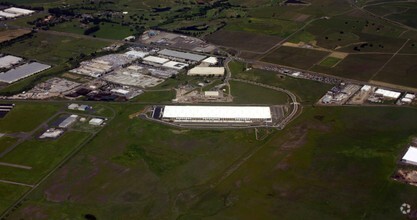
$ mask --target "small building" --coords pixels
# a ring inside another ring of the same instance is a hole
[[[150,53],[142,51],[131,50],[123,54],[126,56],[130,58],[139,59],[141,59],[148,55]]]
[[[198,66],[193,68],[188,71],[188,75],[193,76],[223,76],[225,72],[225,68],[223,67],[204,67]]]
[[[17,14],[19,16],[28,15],[33,13],[36,11],[21,8],[13,7],[6,9],[3,11],[7,13]]]
[[[124,41],[133,41],[137,38],[134,36],[129,36],[125,38],[124,37]]]
[[[209,65],[216,65],[218,63],[218,59],[215,57],[209,57],[205,59],[201,62]]]
[[[0,60],[0,68],[7,68],[5,69],[12,67],[12,66],[17,64],[21,62],[23,60],[22,58],[10,55],[6,55],[8,56],[1,57]]]
[[[397,92],[389,90],[381,89],[380,88],[375,91],[375,94],[383,96],[384,98],[391,99],[398,99],[401,95],[401,93],[399,92]]]
[[[189,65],[185,63],[182,63],[174,61],[170,61],[162,65],[163,67],[179,70],[183,69]]]
[[[58,125],[58,127],[63,128],[67,128],[73,124],[75,121],[76,123],[76,121],[78,117],[78,115],[71,115],[69,116]]]
[[[80,105],[77,109],[77,110],[82,111],[87,111],[91,109],[91,107],[87,105]]]
[[[160,66],[170,61],[169,59],[159,57],[155,56],[148,56],[143,58],[143,63],[155,66]]]
[[[204,96],[209,97],[219,97],[220,93],[219,95],[219,91],[205,91],[204,94]]]
[[[74,103],[73,103],[69,105],[68,108],[70,110],[78,110],[79,106],[78,104]]]
[[[49,138],[56,138],[63,134],[64,132],[64,130],[60,129],[52,128],[47,130],[40,136],[39,137],[40,139]]]
[[[103,124],[104,123],[104,119],[98,118],[92,118],[89,122],[89,124],[95,126],[99,126]]]
[[[414,165],[416,165],[417,167],[417,148],[412,146],[410,146],[405,154],[402,158],[402,161],[409,164]]]
[[[368,92],[373,88],[369,85],[364,85],[361,89],[362,92]]]

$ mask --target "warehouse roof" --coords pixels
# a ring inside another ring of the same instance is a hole
[[[51,66],[35,62],[31,63],[22,65],[3,73],[0,73],[0,80],[1,82],[12,83],[21,79],[37,73],[50,68]]]
[[[23,60],[22,58],[14,56],[8,55],[7,56],[1,57],[0,60],[0,68],[8,68],[15,64],[16,64]]]
[[[142,58],[149,54],[148,52],[141,51],[131,50],[125,53],[124,54],[129,57],[136,58],[136,59],[138,58]]]
[[[12,13],[20,15],[26,15],[34,13],[34,11],[32,10],[24,9],[22,8],[13,7],[3,10],[8,13]]]
[[[2,11],[0,11],[0,17],[12,18],[20,16],[18,14],[10,13]]]
[[[218,61],[216,57],[209,57],[205,59],[201,62],[203,62],[208,63],[212,65],[214,65],[218,63]]]
[[[169,59],[162,58],[160,57],[152,56],[148,56],[142,59],[145,61],[151,62],[159,64],[163,64],[169,61]]]
[[[170,61],[162,65],[165,67],[179,70],[184,68],[188,66],[188,64],[178,62],[172,61]]]
[[[382,89],[377,89],[375,92],[375,93],[383,96],[388,98],[397,99],[401,94],[400,92],[396,92],[388,90]]]
[[[238,119],[271,119],[271,112],[269,107],[257,106],[165,106],[163,114],[163,118],[191,118],[220,119],[231,119],[229,118]]]
[[[220,75],[224,75],[225,69],[224,67],[206,67],[198,66],[189,70],[188,75],[215,75],[219,76]]]
[[[407,151],[405,155],[404,155],[402,159],[408,162],[417,163],[417,148],[412,146],[410,146]]]
[[[158,53],[162,55],[174,57],[188,60],[195,61],[200,61],[207,57],[205,56],[204,56],[196,54],[182,52],[165,49],[162,50],[158,52]]]

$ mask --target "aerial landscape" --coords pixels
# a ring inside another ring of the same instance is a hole
[[[417,219],[417,0],[2,0],[0,4],[0,219],[74,219],[85,220],[108,219],[368,219]]]

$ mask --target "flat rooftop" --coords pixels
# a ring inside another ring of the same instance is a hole
[[[6,72],[0,73],[0,80],[1,82],[12,83],[19,80],[32,75],[50,68],[51,66],[35,62],[31,63],[22,65],[10,70]]]
[[[270,107],[260,106],[165,106],[163,114],[163,118],[180,118],[191,119],[195,118],[202,119],[200,118],[207,119],[272,119]]]
[[[410,146],[407,151],[405,155],[403,156],[402,160],[404,160],[406,162],[411,163],[417,165],[417,148],[412,146]]]
[[[179,58],[187,60],[196,61],[200,61],[206,58],[206,56],[190,53],[181,52],[167,49],[164,49],[160,51],[157,53],[162,55]]]

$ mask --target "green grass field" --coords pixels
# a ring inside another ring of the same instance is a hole
[[[275,219],[278,214],[285,219],[314,218],[347,218],[356,219],[361,217],[398,219],[403,215],[397,210],[405,200],[415,207],[414,199],[417,195],[417,188],[398,183],[390,179],[396,165],[395,161],[411,136],[417,134],[417,122],[412,117],[417,113],[415,109],[366,107],[362,108],[326,108],[318,107],[305,109],[303,115],[283,131],[274,133],[264,141],[255,141],[252,130],[200,130],[182,130],[137,119],[128,119],[128,115],[140,110],[141,106],[112,105],[118,112],[116,118],[72,160],[54,174],[21,205],[10,217],[14,219],[26,218],[37,213],[48,218],[81,218],[86,214],[91,214],[100,219],[125,218],[164,218],[197,219],[208,217],[216,219],[234,218],[243,219]],[[231,165],[255,151],[231,176],[222,177]]]
[[[12,137],[5,136],[1,136],[3,137],[0,137],[0,152],[2,152],[17,141],[17,139]]]
[[[276,73],[257,69],[253,69],[249,71],[242,71],[243,67],[242,63],[232,62],[228,65],[230,65],[232,73],[232,77],[235,78],[249,80],[269,85],[275,86],[289,90],[297,95],[301,99],[301,103],[306,104],[306,105],[315,103],[324,93],[333,86],[330,85],[308,80],[298,79],[280,75]]]
[[[58,104],[56,105],[37,103],[25,104],[27,103],[16,103],[16,105],[11,112],[7,114],[4,118],[0,119],[0,132],[4,133],[25,132],[30,132],[57,112],[62,106]]]
[[[341,61],[342,60],[334,57],[328,57],[326,58],[318,64],[321,66],[330,67],[336,66],[335,65]]]
[[[289,97],[284,93],[269,89],[241,82],[231,81],[230,84],[233,98],[234,96],[233,102],[239,104],[261,104],[276,105],[285,104],[289,102]]]
[[[70,58],[78,57],[81,53],[85,54],[89,54],[109,44],[109,43],[100,41],[92,40],[88,40],[80,38],[67,37],[61,36],[52,35],[44,33],[37,33],[32,38],[24,40],[7,47],[0,49],[1,53],[9,53],[15,55],[49,64],[54,65],[66,62]]]
[[[133,99],[131,100],[134,102],[154,103],[164,103],[169,102],[173,99],[175,98],[175,91],[171,90],[167,91],[149,91],[144,93]]]

